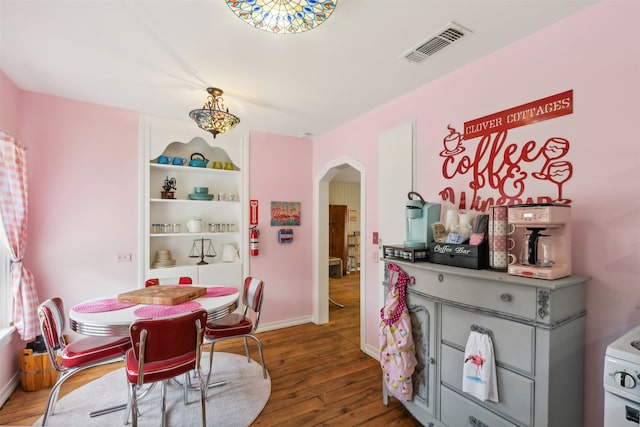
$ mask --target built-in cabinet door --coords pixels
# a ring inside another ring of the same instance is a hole
[[[410,316],[417,363],[412,379],[414,396],[412,401],[406,404],[407,408],[425,425],[434,419],[422,417],[424,413],[435,417],[436,399],[436,388],[437,380],[436,375],[437,351],[436,340],[438,315],[436,311],[438,307],[434,301],[429,300],[418,294],[409,291],[406,295],[406,303]]]
[[[379,137],[378,148],[378,223],[379,237],[385,245],[401,245],[406,238],[405,219],[406,206],[409,192],[414,191],[415,176],[414,163],[414,128],[413,123],[407,123],[382,133]]]
[[[409,191],[413,191],[415,182],[414,155],[415,148],[414,139],[414,123],[407,123],[386,131],[380,134],[378,142],[378,222],[377,229],[380,247],[384,245],[402,245],[406,239],[405,218],[405,209]],[[384,263],[380,263],[379,277],[384,277]],[[380,304],[384,304],[383,295],[379,294]]]
[[[208,266],[199,266],[199,283],[210,285],[215,285],[237,287],[239,291],[241,291],[243,282],[242,264],[238,263],[219,263],[212,267]]]
[[[145,279],[150,278],[166,279],[171,278],[188,277],[192,279],[193,284],[199,283],[199,277],[198,266],[183,266],[170,268],[158,269],[149,270]]]

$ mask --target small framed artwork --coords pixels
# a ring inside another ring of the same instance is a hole
[[[351,223],[355,223],[358,222],[358,211],[356,210],[349,210],[348,213],[349,222]]]
[[[300,220],[301,206],[301,202],[283,202],[271,201],[271,226],[298,226],[301,224]]]

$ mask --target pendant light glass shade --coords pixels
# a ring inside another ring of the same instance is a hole
[[[192,110],[189,115],[196,123],[200,128],[211,133],[215,139],[217,134],[231,131],[240,121],[238,117],[230,113],[227,108],[225,111],[222,97],[223,91],[217,88],[210,87],[206,89],[209,94],[207,101],[201,109]]]
[[[244,21],[261,30],[276,33],[299,33],[313,29],[326,21],[335,9],[337,0],[226,0],[228,7],[239,17]]]

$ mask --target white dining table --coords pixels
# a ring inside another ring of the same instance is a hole
[[[69,311],[70,328],[74,331],[83,335],[96,336],[129,336],[129,329],[131,324],[140,317],[135,314],[136,310],[151,305],[139,303],[126,308],[122,308],[109,311],[97,312],[83,312],[75,311],[72,307]],[[221,296],[204,296],[191,300],[199,303],[201,308],[205,309],[208,313],[208,321],[219,319],[233,312],[238,307],[239,293],[237,289],[233,294]],[[127,405],[124,404],[91,412],[90,418],[125,409]],[[113,295],[86,301],[82,304],[102,301],[115,298]],[[226,381],[222,380],[210,385],[210,387],[215,387],[225,385]],[[189,286],[212,288],[216,287],[200,284],[194,284]],[[143,398],[150,389],[139,397]]]
[[[129,336],[129,328],[132,323],[141,317],[136,316],[135,311],[147,304],[137,304],[130,307],[101,312],[81,312],[75,311],[72,307],[69,311],[70,329],[82,335],[97,336]],[[208,321],[219,319],[233,312],[238,307],[239,291],[233,294],[222,296],[204,296],[191,300],[199,303],[201,307],[208,312]],[[85,303],[89,303],[115,297],[113,295],[105,297],[85,301]],[[189,286],[213,288],[214,287],[203,284],[194,284]]]

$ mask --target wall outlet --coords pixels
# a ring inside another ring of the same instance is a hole
[[[117,254],[116,255],[116,262],[131,262],[132,258],[132,254],[130,253],[119,253]]]

